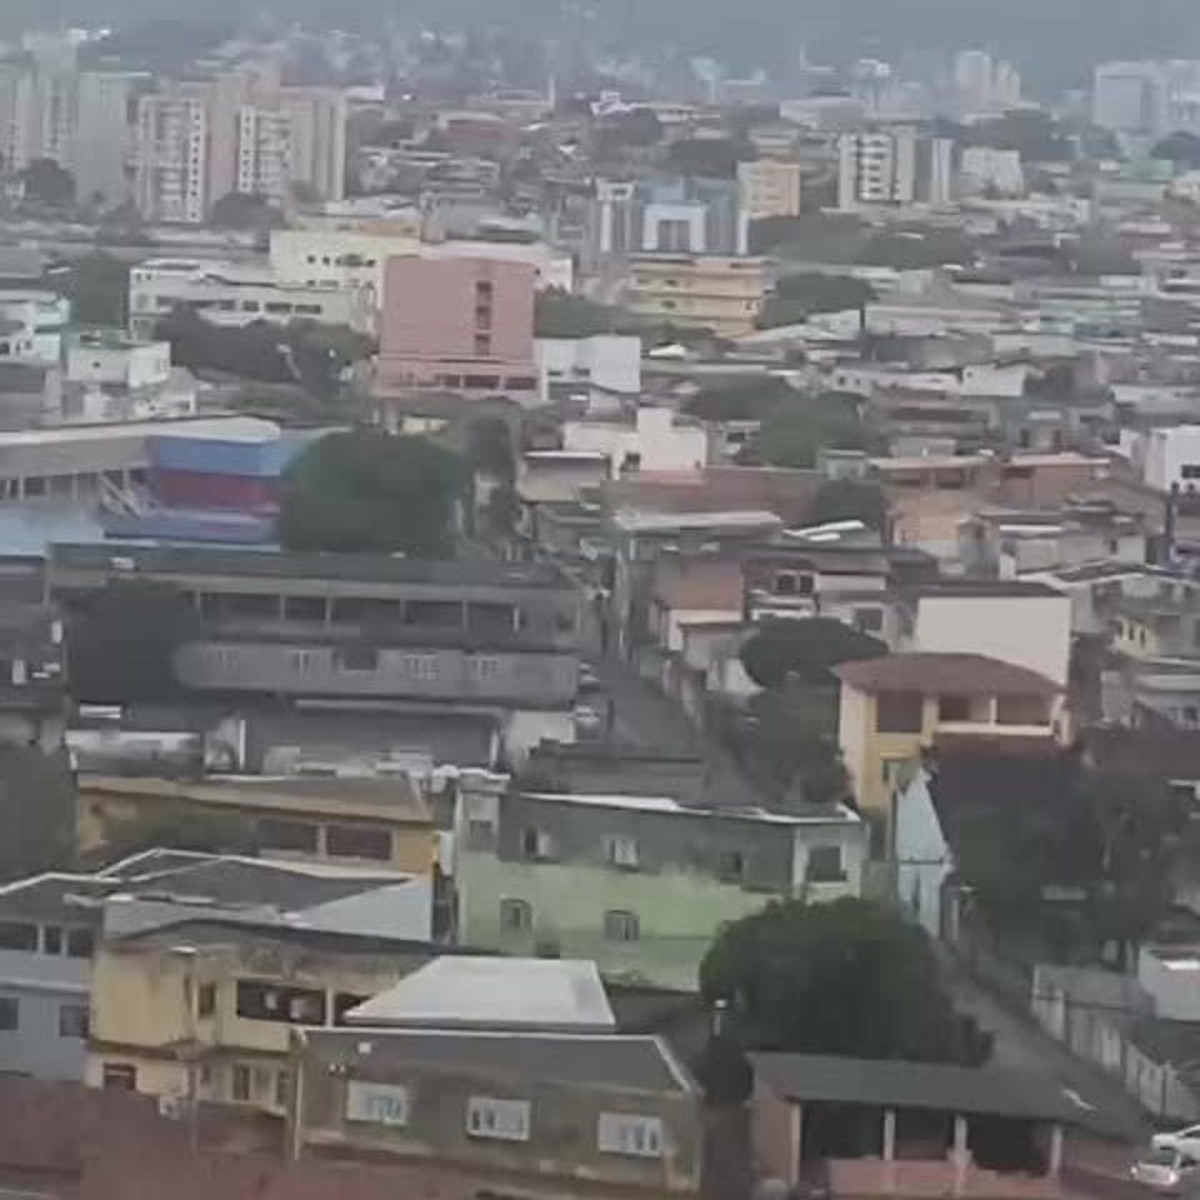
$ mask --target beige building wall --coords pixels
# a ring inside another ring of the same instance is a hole
[[[708,328],[720,336],[737,337],[753,331],[762,303],[764,287],[764,269],[762,259],[703,255],[655,255],[636,255],[630,260],[631,286],[630,306],[633,312],[645,318],[684,326]]]

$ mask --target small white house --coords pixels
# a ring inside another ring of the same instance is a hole
[[[673,409],[658,407],[644,407],[637,410],[633,420],[591,421],[567,421],[562,428],[563,450],[573,452],[600,452],[608,457],[612,478],[635,471],[686,471],[701,468],[709,462],[709,432],[703,425],[678,418]]]
[[[581,390],[594,387],[635,397],[641,390],[641,340],[635,336],[604,334],[581,338],[535,338],[535,358],[538,369],[541,400],[549,401],[551,386],[557,384],[577,384]]]

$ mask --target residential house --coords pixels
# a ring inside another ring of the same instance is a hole
[[[562,447],[568,453],[602,453],[608,461],[611,479],[645,469],[651,471],[683,471],[700,469],[707,464],[710,454],[708,432],[702,423],[678,416],[670,407],[639,406],[628,421],[622,413],[610,419],[567,420],[562,427]]]
[[[940,735],[952,734],[1040,740],[1049,743],[1065,740],[1068,732],[1062,686],[1040,672],[979,654],[916,652],[845,663],[834,670],[841,681],[839,743],[857,803],[863,811],[890,824],[892,788],[902,770]]]
[[[91,1087],[146,1092],[178,1105],[194,1099],[240,1105],[282,1116],[291,1094],[290,1031],[295,1026],[329,1027],[343,1023],[345,1013],[427,961],[434,952],[429,942],[320,930],[287,920],[256,924],[197,911],[190,918],[105,936],[92,968],[91,1025],[86,1081]]]
[[[755,1084],[751,1115],[756,1175],[794,1188],[821,1181],[832,1196],[968,1195],[1000,1200],[1017,1195],[1050,1200],[1060,1196],[1065,1127],[1078,1124],[1080,1111],[1054,1082],[1039,1075],[1005,1069],[780,1053],[759,1053],[752,1056]]]
[[[109,846],[123,846],[131,831],[169,827],[174,821],[212,826],[214,839],[225,844],[300,861],[366,866],[429,877],[437,854],[433,818],[426,803],[407,773],[391,777],[327,778],[240,776],[209,776],[203,779],[85,776],[80,779],[78,838],[80,854],[91,855]]]
[[[695,990],[700,962],[720,925],[760,909],[769,897],[821,900],[860,894],[867,833],[861,818],[842,806],[814,808],[797,814],[769,813],[760,809],[692,807],[668,797],[524,791],[464,779],[456,807],[453,875],[458,904],[458,942],[518,954],[550,953],[595,959],[605,977],[681,991]]]
[[[581,1200],[586,1196],[697,1196],[703,1146],[698,1089],[662,1040],[651,1036],[468,1029],[374,1028],[298,1031],[293,1061],[301,1104],[293,1106],[288,1133],[296,1154],[318,1162],[327,1157],[422,1164],[442,1195],[459,1200],[501,1187],[541,1200]]]
[[[625,396],[637,396],[641,390],[641,341],[636,335],[598,334],[586,337],[534,338],[534,352],[539,374],[541,400],[548,403],[559,392],[573,393],[598,388]]]
[[[50,550],[46,591],[78,610],[112,578],[148,579],[180,589],[199,615],[199,635],[177,649],[174,666],[179,681],[188,691],[204,694],[338,699],[366,706],[404,703],[410,711],[494,715],[502,725],[508,753],[518,757],[544,736],[570,738],[579,662],[579,593],[573,581],[554,565],[407,559],[348,555],[300,555],[173,546],[121,547],[57,544]]]

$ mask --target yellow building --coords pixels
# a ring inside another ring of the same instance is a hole
[[[657,253],[631,256],[629,265],[632,283],[629,306],[635,314],[648,320],[709,329],[719,336],[736,337],[752,331],[761,308],[764,288],[764,264],[761,258],[708,255]]]
[[[856,800],[863,812],[889,820],[893,786],[902,768],[942,735],[1066,739],[1068,731],[1061,688],[1048,678],[1032,670],[981,655],[950,653],[904,653],[844,664],[835,670],[841,681],[838,742]]]
[[[798,216],[801,210],[801,170],[799,161],[786,161],[764,157],[754,161],[739,163],[737,170],[740,215],[746,222],[773,217]]]
[[[82,776],[79,781],[78,849],[84,856],[112,847],[156,840],[149,831],[167,830],[179,822],[200,826],[211,823],[215,840],[226,846],[267,852],[274,857],[352,865],[357,863],[413,875],[430,875],[436,860],[436,835],[430,810],[407,776],[385,778],[211,777],[196,781],[153,778]]]
[[[109,939],[102,944],[93,963],[89,1050],[85,1081],[92,1087],[133,1090],[152,1095],[242,1104],[282,1114],[288,1096],[289,1072],[286,1067],[291,1029],[297,1025],[335,1027],[347,1010],[388,988],[429,960],[430,952],[419,944],[288,927],[254,927],[230,921],[195,919]]]

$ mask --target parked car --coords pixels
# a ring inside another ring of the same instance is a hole
[[[1151,1139],[1151,1146],[1155,1149],[1175,1150],[1200,1162],[1200,1125],[1194,1125],[1174,1131],[1168,1131],[1156,1134]]]
[[[1135,1181],[1165,1195],[1178,1195],[1187,1183],[1194,1182],[1197,1165],[1197,1160],[1175,1149],[1167,1147],[1156,1148],[1152,1147],[1139,1158],[1130,1169],[1130,1175]]]
[[[583,692],[596,691],[601,688],[601,681],[590,664],[582,662],[579,669],[579,690]]]

